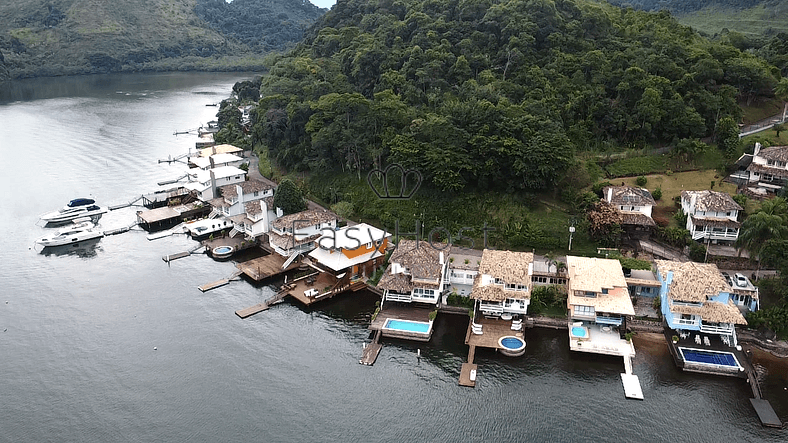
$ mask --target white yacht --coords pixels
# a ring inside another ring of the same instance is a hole
[[[47,223],[63,223],[71,221],[77,218],[86,217],[96,218],[107,212],[109,208],[96,205],[94,199],[80,198],[72,200],[65,206],[59,210],[42,215],[41,220]]]
[[[102,237],[104,236],[103,231],[95,230],[95,225],[87,219],[81,219],[73,224],[58,230],[55,234],[37,239],[36,243],[44,247],[59,246],[70,244]]]

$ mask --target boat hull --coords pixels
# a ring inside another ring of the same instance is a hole
[[[62,246],[103,237],[104,236],[103,232],[95,231],[87,231],[70,235],[60,235],[49,238],[42,238],[36,241],[36,243],[42,246],[47,247]]]

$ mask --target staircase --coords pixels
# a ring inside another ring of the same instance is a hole
[[[215,208],[209,213],[208,218],[210,219],[214,219],[222,215],[222,212],[216,208]]]
[[[234,226],[228,234],[230,238],[234,238],[237,235],[242,233],[238,228]]]

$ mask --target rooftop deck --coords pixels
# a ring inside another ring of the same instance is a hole
[[[712,334],[704,334],[697,332],[692,332],[685,339],[679,336],[679,340],[673,344],[672,337],[676,332],[669,328],[665,328],[664,332],[669,349],[676,365],[683,370],[689,372],[695,372],[718,375],[732,376],[742,378],[747,378],[747,372],[754,369],[743,351],[734,347],[729,346],[721,341],[720,336]],[[710,365],[687,364],[679,351],[679,347],[684,348],[698,349],[708,351],[731,352],[745,371],[731,370],[728,368],[716,368]],[[695,338],[698,334],[701,337],[699,345]],[[709,338],[709,345],[705,345],[705,337]]]

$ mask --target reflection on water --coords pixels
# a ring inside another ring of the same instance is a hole
[[[67,256],[71,255],[82,258],[91,258],[97,256],[99,249],[98,245],[102,238],[96,238],[89,240],[83,241],[67,245],[46,247],[40,248],[40,254],[47,256]]]

